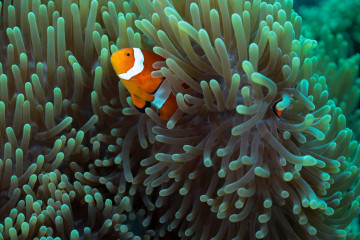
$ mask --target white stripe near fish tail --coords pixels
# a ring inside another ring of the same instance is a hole
[[[160,109],[169,97],[171,92],[171,88],[170,84],[168,80],[164,79],[160,86],[155,93],[154,96],[155,97],[153,101],[151,102],[159,109]]]
[[[144,67],[144,56],[140,48],[133,48],[134,55],[134,59],[135,59],[133,67],[126,72],[118,75],[121,79],[128,80],[135,76],[143,71]]]

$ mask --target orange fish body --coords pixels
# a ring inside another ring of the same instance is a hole
[[[111,61],[113,68],[125,87],[130,93],[135,106],[139,111],[144,112],[145,108],[150,106],[151,102],[156,107],[161,118],[168,121],[178,107],[176,102],[176,98],[171,91],[171,87],[169,81],[164,78],[155,78],[151,76],[152,71],[157,70],[153,68],[153,63],[165,60],[160,56],[151,51],[137,48],[125,48],[117,51],[111,56]]]
[[[284,109],[280,110],[278,105],[281,100],[278,100],[278,102],[277,100],[273,106],[273,110],[276,116],[279,118],[282,116]]]
[[[274,109],[276,115],[278,116],[276,117],[281,117],[281,116],[283,112],[283,110],[279,110],[276,105]]]

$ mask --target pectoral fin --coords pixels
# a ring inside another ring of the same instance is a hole
[[[130,80],[128,81],[121,79],[123,84],[128,91],[133,95],[135,95],[144,101],[152,102],[154,100],[154,96],[146,92],[137,85]]]
[[[145,101],[137,96],[133,94],[131,94],[131,96],[133,103],[135,106],[136,107],[140,109],[144,108],[146,104],[146,101]]]

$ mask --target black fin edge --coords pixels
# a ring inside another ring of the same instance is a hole
[[[146,103],[144,107],[143,108],[139,108],[135,106],[135,107],[139,112],[144,113],[145,113],[145,108],[150,107],[151,107],[151,103],[146,101]]]

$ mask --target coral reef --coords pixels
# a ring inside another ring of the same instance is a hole
[[[303,33],[305,37],[320,39],[321,33],[320,29],[325,26],[328,27],[333,34],[342,34],[349,44],[350,53],[360,52],[360,18],[358,13],[360,10],[360,2],[356,0],[351,0],[345,1],[340,4],[335,0],[329,0],[325,1],[321,1],[317,6],[303,6],[299,7],[299,13],[304,18]]]
[[[354,139],[359,140],[359,134],[358,129],[360,113],[358,109],[360,97],[360,81],[359,74],[360,54],[354,54],[349,57],[349,43],[344,38],[342,34],[338,34],[335,36],[331,33],[329,28],[324,27],[320,38],[319,45],[314,51],[314,54],[317,58],[316,71],[319,75],[323,75],[326,79],[329,93],[329,98],[335,101],[336,105],[341,107],[347,120],[347,126],[353,130],[354,134]]]
[[[306,7],[313,6],[317,6],[323,2],[323,1],[327,1],[325,0],[320,0],[316,1],[310,0],[302,0],[296,1],[297,0],[293,1],[293,9],[297,12],[300,10],[298,9],[304,6],[308,6]]]
[[[344,85],[340,97],[332,90],[337,88],[338,68],[356,75],[358,69],[350,67],[359,62],[359,57],[343,58],[337,62],[336,57],[323,46],[316,48],[316,42],[300,35],[302,20],[292,9],[292,0],[217,1],[213,0],[173,1],[168,0],[74,1],[15,1],[6,0],[1,4],[0,41],[2,46],[0,57],[0,239],[187,239],[354,239],[357,233],[347,227],[360,212],[358,197],[360,189],[358,185],[360,150],[345,119],[355,107],[350,96],[359,96]],[[180,107],[168,121],[161,119],[154,108],[147,108],[144,115],[135,109],[128,93],[113,71],[110,62],[111,53],[126,46],[152,49],[167,60],[157,63],[161,68],[152,75],[167,77]],[[283,111],[281,118],[274,113],[274,108]],[[336,62],[336,68],[331,68],[329,62]],[[347,79],[352,83],[355,78],[352,74]]]

